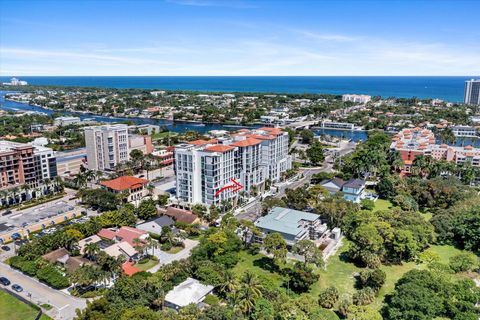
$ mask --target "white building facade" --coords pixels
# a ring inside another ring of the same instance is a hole
[[[349,94],[345,94],[343,95],[342,96],[342,101],[346,102],[347,101],[356,103],[360,103],[364,104],[372,100],[370,95]]]
[[[480,79],[472,79],[466,81],[465,84],[464,99],[464,103],[468,105],[480,105]]]
[[[218,205],[224,201],[234,201],[238,196],[240,190],[236,190],[234,180],[243,186],[241,191],[251,192],[263,190],[267,179],[274,183],[282,178],[282,173],[291,168],[292,162],[291,158],[288,154],[288,134],[277,128],[262,128],[255,130],[242,130],[235,134],[217,139],[207,140],[198,140],[185,144],[177,145],[175,149],[175,166],[177,199],[181,202],[190,204],[195,203],[211,204]]]
[[[106,125],[90,127],[85,128],[85,136],[87,155],[88,168],[91,170],[100,170],[98,171],[113,170],[119,164],[127,162],[129,158],[128,137],[128,126],[124,124],[115,124],[113,125]]]

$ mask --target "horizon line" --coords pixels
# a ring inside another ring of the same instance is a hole
[[[472,78],[480,77],[480,75],[0,75],[0,77],[474,77]]]

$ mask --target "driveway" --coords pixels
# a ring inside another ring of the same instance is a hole
[[[55,319],[60,319],[64,320],[68,319],[72,319],[76,316],[75,309],[79,308],[82,309],[86,307],[86,300],[84,299],[74,297],[62,292],[49,287],[33,278],[29,277],[5,264],[0,261],[0,276],[4,276],[10,280],[12,284],[18,284],[23,287],[24,291],[18,294],[35,304],[49,304],[54,308],[44,313]],[[11,285],[5,288],[11,291]]]
[[[148,270],[148,272],[154,273],[163,265],[168,264],[174,261],[185,259],[189,257],[192,249],[196,247],[200,242],[196,240],[186,239],[183,241],[186,247],[179,252],[175,254],[170,254],[160,250],[155,250],[154,254],[159,260],[159,264]]]

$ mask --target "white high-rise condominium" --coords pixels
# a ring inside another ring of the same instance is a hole
[[[98,171],[113,170],[119,164],[128,161],[129,156],[128,152],[128,126],[124,124],[116,124],[112,125],[106,125],[90,127],[85,128],[85,134],[88,168],[91,170],[100,170]]]
[[[288,134],[277,128],[262,128],[254,130],[241,130],[237,133],[221,138],[209,140],[198,140],[175,146],[175,164],[177,195],[178,200],[184,203],[198,203],[219,205],[223,201],[235,199],[238,195],[232,188],[226,189],[216,196],[214,195],[225,186],[233,185],[232,178],[243,186],[242,191],[250,192],[263,190],[267,179],[273,182],[281,179],[282,173],[291,168],[291,158],[288,154]]]
[[[477,80],[471,79],[473,80],[467,80],[465,83],[464,99],[464,103],[468,105],[480,105],[480,79],[475,79]]]

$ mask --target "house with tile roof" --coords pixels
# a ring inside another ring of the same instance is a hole
[[[124,241],[129,243],[133,247],[137,246],[140,243],[145,241],[145,239],[149,237],[148,232],[132,227],[124,226],[118,229],[107,229],[105,228],[101,229],[97,235],[101,238],[111,240],[118,242],[122,242]]]
[[[159,213],[163,214],[163,215],[171,218],[175,221],[176,221],[188,224],[193,224],[199,222],[200,222],[200,220],[197,215],[194,214],[190,211],[170,206],[165,209],[159,210]]]
[[[127,195],[125,201],[131,203],[138,204],[148,193],[147,186],[149,182],[148,180],[139,178],[132,176],[122,176],[115,179],[104,181],[100,183],[102,187],[113,193],[118,193],[125,192]]]

